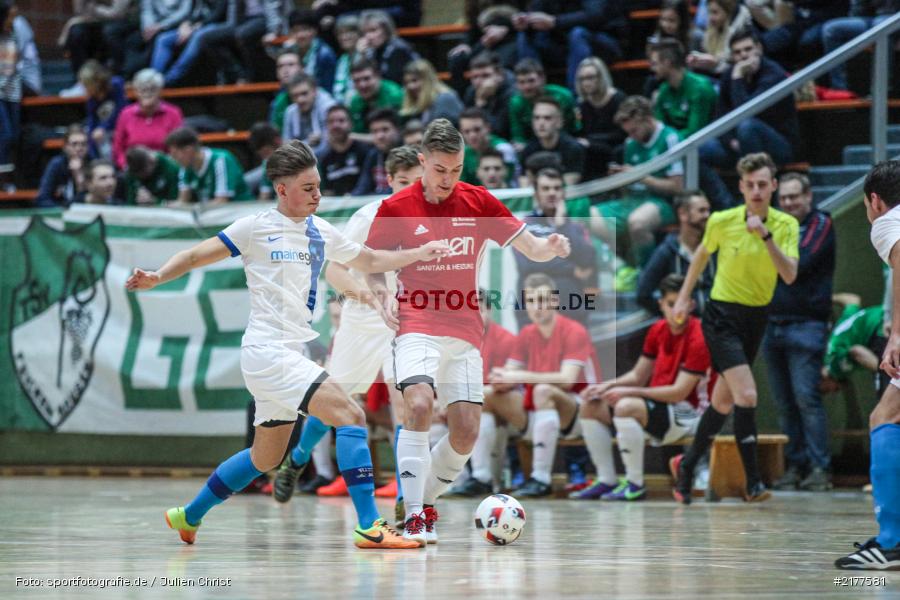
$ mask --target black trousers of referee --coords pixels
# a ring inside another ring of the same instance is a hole
[[[740,304],[709,300],[702,317],[702,329],[710,354],[712,365],[721,380],[722,374],[729,369],[743,365],[751,366],[758,352],[766,329],[768,314],[767,307],[751,307]],[[744,407],[734,404],[734,433],[745,472],[747,489],[752,490],[760,481],[757,453],[757,431],[754,407]],[[692,477],[697,463],[705,454],[727,419],[728,414],[721,414],[711,404],[702,415],[691,447],[686,454],[682,462],[685,472]],[[725,385],[725,381],[717,381],[716,386]]]

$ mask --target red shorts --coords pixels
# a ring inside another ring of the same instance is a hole
[[[366,398],[366,408],[371,412],[376,412],[386,406],[390,406],[390,401],[389,392],[387,386],[384,382],[383,374],[380,371],[376,379],[367,391]]]

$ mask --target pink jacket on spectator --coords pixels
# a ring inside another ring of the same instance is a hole
[[[155,114],[149,117],[141,114],[139,104],[135,102],[123,109],[117,122],[113,144],[113,159],[118,168],[125,169],[125,154],[127,149],[135,145],[143,145],[151,149],[165,152],[164,140],[170,132],[182,125],[183,121],[183,116],[180,108],[161,100]]]

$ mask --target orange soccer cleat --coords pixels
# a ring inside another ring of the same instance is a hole
[[[349,494],[346,484],[342,476],[338,476],[333,482],[325,486],[319,487],[315,493],[319,496],[348,496]]]
[[[383,486],[376,489],[374,493],[375,497],[384,498],[396,498],[398,494],[398,487],[396,479],[392,479],[389,483]]]

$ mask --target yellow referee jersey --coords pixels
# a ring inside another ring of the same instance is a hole
[[[746,224],[747,213],[745,204],[734,208],[713,213],[709,218],[702,243],[711,254],[717,253],[717,265],[711,296],[713,300],[756,307],[768,305],[773,297],[778,275],[776,268],[761,238],[747,229]],[[799,258],[799,223],[794,217],[770,207],[764,225],[772,233],[774,242],[787,257]]]

